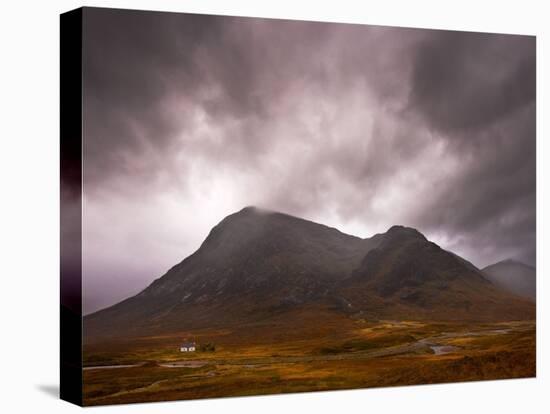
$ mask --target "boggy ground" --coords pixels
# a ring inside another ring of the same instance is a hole
[[[531,377],[536,376],[535,321],[490,323],[443,323],[428,321],[379,321],[326,319],[322,327],[309,324],[307,314],[294,326],[282,326],[275,321],[225,329],[207,329],[168,335],[151,336],[84,346],[84,404],[91,405],[266,394],[466,381]],[[200,344],[215,343],[215,352],[180,353],[178,346],[182,339],[192,337]]]

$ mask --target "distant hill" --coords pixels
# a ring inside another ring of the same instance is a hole
[[[514,260],[507,259],[486,267],[482,270],[486,277],[494,283],[515,294],[535,300],[536,296],[536,268]]]
[[[215,226],[197,251],[175,266],[137,295],[108,308],[84,317],[85,341],[90,342],[106,337],[126,336],[179,331],[193,328],[220,327],[248,324],[291,323],[304,308],[320,315],[334,314],[366,318],[427,318],[439,320],[497,320],[526,319],[534,317],[534,307],[531,302],[509,293],[489,282],[479,270],[463,259],[440,248],[414,229],[398,226],[391,227],[386,233],[363,239],[345,234],[333,228],[284,214],[248,207],[225,218]]]

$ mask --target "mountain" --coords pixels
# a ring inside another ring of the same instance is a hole
[[[407,318],[411,314],[416,318],[428,318],[436,320],[490,320],[522,318],[531,314],[532,310],[523,300],[502,290],[487,279],[483,273],[472,264],[454,253],[446,251],[414,229],[401,226],[394,226],[385,233],[383,241],[375,248],[367,253],[358,268],[354,270],[352,277],[345,281],[343,290],[351,305],[360,309],[363,315]]]
[[[511,259],[507,259],[496,263],[486,267],[482,270],[486,277],[494,283],[512,293],[535,300],[536,296],[536,269],[523,263]]]
[[[430,318],[442,320],[471,319],[483,320],[531,318],[535,314],[531,303],[506,292],[487,280],[479,270],[463,259],[440,248],[414,229],[398,226],[391,227],[386,233],[363,239],[345,234],[333,228],[284,214],[248,207],[225,218],[213,228],[199,249],[137,295],[84,318],[85,340],[90,341],[121,335],[140,335],[202,328],[278,322],[283,324],[296,318],[301,311],[309,309],[324,315],[328,312],[351,317],[385,317]]]

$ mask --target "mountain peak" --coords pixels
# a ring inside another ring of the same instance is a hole
[[[387,234],[391,236],[406,237],[411,237],[420,238],[426,240],[426,237],[421,233],[417,230],[413,228],[404,226],[402,225],[392,225],[394,226],[390,227],[386,233]]]
[[[264,209],[258,207],[253,205],[248,205],[250,206],[246,206],[239,211],[238,213],[243,214],[257,214],[269,212],[268,210]]]
[[[239,217],[250,218],[259,217],[263,217],[272,215],[277,214],[277,212],[267,209],[253,205],[249,205],[234,213],[227,216],[226,218]]]
[[[236,225],[243,226],[241,225],[248,226],[254,223],[264,221],[260,219],[275,215],[275,212],[255,206],[250,205],[245,207],[240,210],[226,216],[216,227],[225,227],[229,225],[232,226]]]

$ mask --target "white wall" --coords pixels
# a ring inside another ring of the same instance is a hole
[[[0,238],[2,293],[0,299],[2,326],[0,408],[5,412],[75,413],[78,409],[54,397],[58,382],[58,117],[58,14],[81,5],[79,1],[18,1],[4,2],[0,16],[1,65],[0,180],[1,195]],[[310,412],[333,413],[345,408],[350,412],[382,412],[463,413],[467,412],[530,413],[547,412],[549,405],[549,389],[548,284],[544,282],[549,270],[548,251],[549,218],[543,211],[549,211],[549,166],[540,161],[550,159],[548,136],[548,122],[542,115],[548,116],[549,31],[545,1],[525,0],[506,4],[501,0],[479,2],[467,0],[439,1],[408,0],[375,2],[343,0],[329,2],[288,0],[269,1],[221,0],[166,1],[157,0],[89,1],[88,5],[292,18],[409,26],[538,34],[538,131],[539,187],[538,191],[539,305],[538,379],[378,389],[195,401],[190,402],[147,404],[101,408],[102,412],[163,413],[191,410],[199,412],[250,413]],[[37,340],[41,343],[40,355],[34,348]]]

